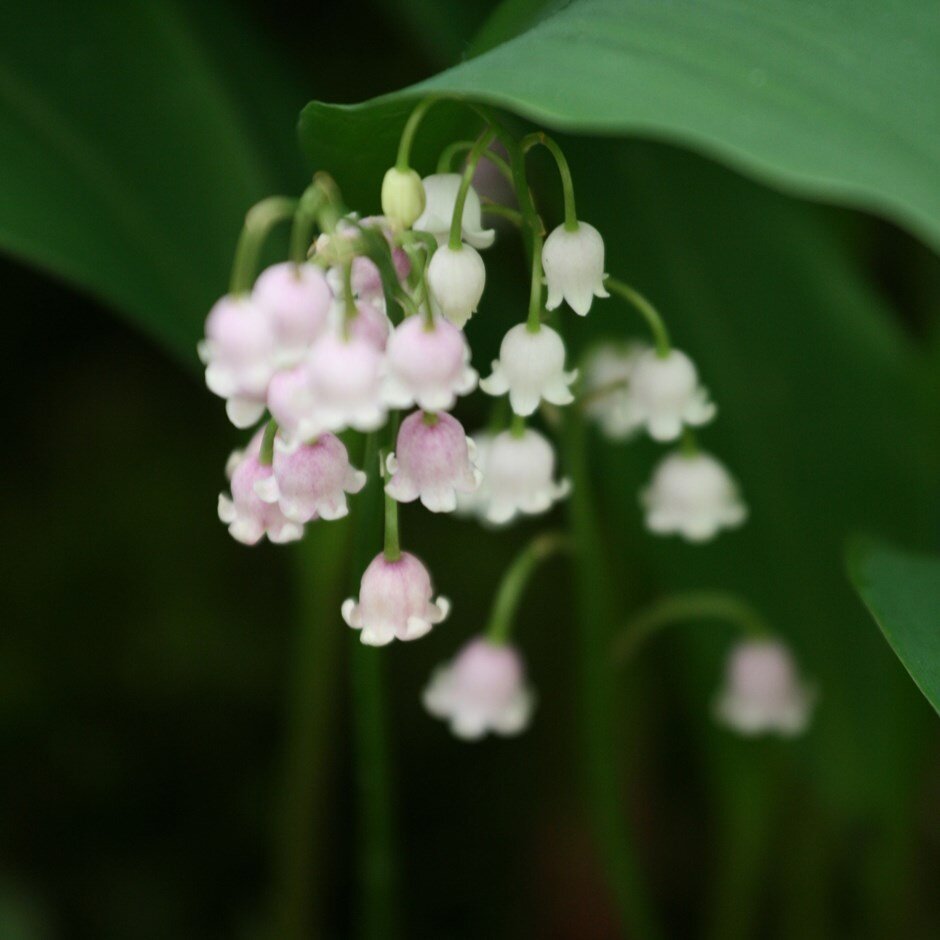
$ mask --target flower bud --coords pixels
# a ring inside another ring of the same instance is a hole
[[[477,309],[485,287],[486,272],[482,258],[474,248],[463,243],[457,250],[445,245],[439,247],[435,252],[428,267],[427,278],[432,297],[443,315],[458,328],[462,328]]]
[[[405,408],[414,404],[427,411],[441,411],[453,407],[458,395],[467,394],[476,387],[477,372],[469,366],[470,349],[462,332],[446,320],[436,317],[431,325],[422,316],[409,316],[393,332],[388,342],[386,354],[386,371],[382,393],[384,402],[391,408]]]
[[[423,212],[414,224],[415,229],[433,234],[441,246],[448,241],[458,193],[462,178],[460,174],[446,173],[425,177],[423,181],[427,201]],[[477,249],[485,249],[491,246],[495,237],[493,229],[483,230],[482,225],[482,208],[478,194],[471,185],[467,193],[462,215],[462,240]]]
[[[552,310],[558,307],[564,299],[578,315],[585,316],[589,311],[594,297],[605,298],[609,296],[604,286],[604,242],[598,230],[587,223],[579,222],[577,230],[569,231],[561,224],[550,233],[543,246],[542,261],[547,289],[546,309]]]
[[[457,737],[468,740],[480,739],[488,732],[506,736],[518,734],[529,725],[535,697],[525,682],[525,672],[521,656],[513,646],[491,643],[483,637],[476,637],[460,649],[451,662],[436,669],[423,695],[424,708],[433,716],[449,722],[451,732]]]
[[[410,553],[402,552],[396,560],[389,560],[380,552],[368,566],[361,579],[359,601],[349,598],[342,604],[342,616],[350,627],[361,630],[361,640],[364,645],[383,646],[397,639],[404,641],[414,640],[428,634],[434,625],[444,620],[449,612],[450,602],[442,596],[432,601],[432,587],[430,577],[424,565]]]
[[[731,528],[741,525],[747,517],[747,509],[739,495],[737,485],[723,465],[712,456],[704,453],[689,455],[677,452],[666,456],[655,469],[650,486],[641,493],[641,501],[645,508],[647,527],[656,534],[679,534],[689,542],[703,542],[712,539],[722,528]]]
[[[385,491],[399,502],[409,502],[419,499],[426,508],[433,512],[450,512],[456,510],[458,493],[473,493],[479,485],[480,475],[472,462],[473,446],[459,421],[445,412],[431,416],[419,411],[408,416],[402,423],[398,433],[395,453],[388,456],[387,463],[390,478]]]
[[[738,644],[732,649],[727,662],[725,685],[716,702],[716,716],[718,720],[744,735],[755,735],[774,732],[786,736],[798,735],[807,727],[815,698],[814,691],[800,681],[792,656],[783,644],[775,640],[748,640]]]
[[[500,357],[492,363],[492,374],[480,382],[481,389],[489,395],[502,395],[508,391],[512,411],[526,417],[535,412],[541,400],[560,406],[570,404],[574,399],[569,387],[577,379],[577,370],[565,372],[565,346],[559,334],[544,324],[534,333],[525,323],[512,327],[505,336],[500,346]]]
[[[708,423],[716,414],[716,407],[709,399],[707,391],[699,384],[696,368],[687,355],[673,348],[664,358],[652,349],[640,357],[634,367],[630,387],[630,393],[638,422],[645,424],[651,437],[659,441],[675,440],[681,433],[683,425],[698,426]]]
[[[385,174],[381,190],[381,201],[383,213],[392,224],[402,228],[409,228],[421,215],[424,210],[426,200],[424,187],[418,173],[410,168],[403,170],[393,166]]]

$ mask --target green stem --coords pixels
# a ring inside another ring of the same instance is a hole
[[[436,169],[438,174],[451,173],[452,169],[453,158],[459,153],[471,150],[475,142],[463,140],[451,143],[441,152]],[[507,181],[512,182],[512,172],[510,166],[501,156],[489,149],[483,157],[494,165]]]
[[[481,201],[483,212],[503,218],[510,222],[517,227],[521,228],[524,223],[522,215],[519,211],[510,207],[496,203],[484,197]]]
[[[294,217],[291,231],[290,244],[290,256],[295,265],[301,265],[306,261],[318,215],[324,201],[324,194],[320,185],[315,182],[308,187],[300,197]]]
[[[614,617],[611,590],[612,578],[607,571],[596,512],[592,504],[592,488],[587,461],[588,446],[583,418],[569,408],[564,417],[564,450],[572,488],[569,508],[576,581],[576,604],[580,648],[578,661],[579,713],[587,802],[593,834],[604,863],[604,868],[620,918],[622,932],[638,940],[651,940],[661,935],[647,898],[642,872],[624,814],[623,779],[616,715],[616,676],[610,668],[609,633]]]
[[[487,129],[474,144],[468,156],[456,198],[449,237],[449,249],[454,250],[460,250],[462,242],[462,219],[464,207],[476,168],[480,158],[495,136],[495,132],[491,129]]]
[[[384,498],[384,555],[387,561],[397,561],[401,556],[399,533],[398,502],[386,492]]]
[[[259,463],[264,466],[269,466],[273,463],[274,445],[275,439],[278,429],[278,422],[271,418],[266,425],[263,434],[259,457]]]
[[[411,113],[407,121],[400,140],[396,161],[396,169],[403,171],[408,170],[410,166],[410,158],[413,141],[420,124],[429,109],[441,99],[436,97],[430,97],[418,104]]]
[[[495,598],[486,633],[487,640],[493,644],[505,644],[509,638],[522,593],[535,569],[540,562],[566,547],[566,539],[559,533],[545,533],[535,538],[516,558],[505,574]]]
[[[684,456],[689,458],[697,456],[699,453],[697,438],[694,431],[687,426],[683,428],[681,440],[681,451]]]
[[[671,350],[671,342],[664,320],[654,306],[640,293],[628,285],[612,277],[607,277],[604,282],[606,288],[631,304],[645,319],[653,335],[657,353],[661,357],[667,357]]]
[[[514,413],[512,415],[509,429],[512,436],[516,438],[520,438],[525,435],[526,427],[526,423],[525,418],[521,415]]]
[[[365,940],[393,940],[398,935],[397,868],[394,849],[395,841],[387,726],[387,709],[383,688],[383,651],[361,645],[357,637],[351,655],[351,673],[353,700],[353,733],[356,763],[358,862],[358,936]],[[377,435],[368,435],[362,465],[369,474],[369,483],[356,501],[352,575],[356,594],[361,574],[373,557],[377,546],[377,523],[380,513],[381,483],[374,471],[378,458]]]
[[[654,635],[669,626],[688,620],[719,620],[730,624],[751,638],[767,638],[774,634],[759,612],[743,599],[731,593],[715,591],[699,591],[665,598],[641,611],[626,624],[615,639],[613,650],[614,662],[623,663],[633,658],[639,649]]]
[[[235,294],[247,293],[251,288],[256,275],[262,247],[270,231],[275,225],[292,217],[298,205],[298,200],[290,197],[274,196],[266,199],[253,206],[247,213],[236,250],[230,284],[230,293]]]
[[[533,231],[532,236],[531,276],[530,297],[527,324],[527,331],[535,333],[539,332],[541,325],[542,301],[542,272],[541,257],[543,241],[542,235]]]
[[[554,158],[557,165],[563,188],[565,221],[564,226],[567,231],[577,231],[579,226],[576,213],[573,180],[568,162],[560,146],[543,132],[536,132],[524,138],[521,145],[523,152],[527,153],[536,146],[541,145],[547,148]]]

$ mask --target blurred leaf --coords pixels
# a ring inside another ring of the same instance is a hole
[[[286,131],[292,96],[280,65],[229,5],[202,5],[186,13],[171,0],[119,3],[97,0],[75,5],[55,0],[36,0],[6,8],[0,39],[0,247],[83,288],[129,316],[177,352],[190,356],[206,310],[226,285],[234,244],[247,207],[286,181],[300,181],[299,166],[291,162],[290,133],[272,134],[269,123],[277,115]]]
[[[936,710],[940,713],[940,558],[901,550],[882,542],[860,541],[850,547],[847,556],[850,579],[890,645],[920,689]]]
[[[359,106],[339,107],[313,102],[302,113],[300,131],[305,149],[317,164],[336,166],[350,152],[347,125],[357,125],[362,145],[387,147],[416,98],[437,92],[495,104],[561,131],[601,134],[639,134],[678,142],[717,156],[769,182],[799,192],[884,213],[940,246],[940,192],[934,172],[940,158],[940,20],[927,5],[911,0],[886,6],[873,0],[825,3],[772,0],[758,5],[741,0],[676,0],[667,4],[639,0],[575,0],[538,19],[530,30],[481,55],[408,89]]]

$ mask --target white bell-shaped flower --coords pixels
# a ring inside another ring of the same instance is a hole
[[[444,244],[435,251],[428,268],[427,277],[432,298],[440,312],[455,326],[462,329],[477,309],[484,290],[486,273],[484,263],[478,252],[468,244],[463,244],[456,250]]]
[[[310,424],[316,434],[326,431],[336,432],[348,428],[364,432],[377,429],[385,422],[387,410],[381,399],[381,371],[383,367],[383,355],[370,341],[351,335],[349,339],[329,333],[315,343],[307,361],[311,398],[314,408]]]
[[[277,341],[272,324],[263,309],[246,296],[226,295],[213,306],[206,320],[205,339],[198,346],[199,357],[206,366],[205,379],[209,390],[226,400],[226,412],[235,427],[245,428],[255,424],[264,412],[267,388],[276,368]]]
[[[255,484],[255,491],[266,503],[276,503],[284,515],[290,520],[303,523],[316,519],[335,520],[348,515],[347,494],[356,494],[366,483],[366,474],[350,465],[346,446],[333,434],[323,434],[313,442],[296,447],[286,446],[279,437],[275,439],[273,474]]]
[[[254,545],[266,535],[272,543],[285,543],[297,540],[303,535],[303,525],[286,517],[278,506],[264,501],[258,494],[258,488],[263,489],[273,474],[273,467],[260,462],[260,436],[257,436],[246,452],[239,457],[234,455],[231,461],[231,497],[220,493],[218,501],[218,514],[221,521],[227,524],[232,537],[245,545]]]
[[[258,276],[252,291],[252,299],[270,319],[276,342],[275,360],[278,368],[292,367],[302,360],[314,342],[326,330],[328,314],[333,302],[333,294],[322,271],[314,265],[285,262],[268,267]]]
[[[534,706],[534,696],[527,684],[521,656],[513,646],[490,643],[483,637],[476,637],[460,649],[452,661],[437,668],[423,694],[423,706],[432,716],[448,721],[452,734],[466,740],[480,739],[489,732],[506,736],[518,734],[528,726]]]
[[[489,446],[481,486],[481,498],[485,500],[484,519],[499,525],[508,522],[520,514],[537,514],[547,511],[553,504],[567,495],[570,490],[570,482],[566,479],[554,481],[555,456],[551,445],[546,438],[536,431],[527,428],[520,435],[508,430],[496,435]]]
[[[584,222],[578,222],[578,228],[573,231],[567,230],[563,224],[556,227],[545,240],[542,251],[542,262],[547,290],[546,309],[552,310],[558,307],[564,299],[578,315],[585,316],[589,312],[594,297],[605,298],[610,297],[604,286],[605,249],[603,240],[596,228]]]
[[[692,361],[683,352],[673,349],[664,357],[652,349],[637,359],[631,378],[630,391],[637,420],[646,427],[651,437],[659,442],[678,439],[684,425],[701,426],[713,419],[717,409],[709,399],[707,391],[699,384],[697,371]]]
[[[765,733],[775,733],[785,736],[797,735],[807,728],[816,696],[814,690],[801,681],[790,651],[779,641],[767,639],[740,642],[732,649],[727,662],[725,684],[717,699],[715,709],[717,719],[739,733],[750,736]]]
[[[406,641],[417,639],[427,634],[434,625],[444,620],[450,611],[450,602],[442,596],[432,601],[433,592],[430,577],[426,568],[414,555],[403,551],[396,560],[389,560],[381,553],[375,557],[362,576],[358,602],[351,598],[342,604],[342,616],[350,627],[361,630],[361,640],[364,645],[383,646],[396,639]]]
[[[740,496],[737,485],[726,469],[717,459],[706,453],[687,454],[676,452],[665,457],[655,469],[650,485],[641,493],[641,502],[645,508],[647,527],[656,534],[677,534],[691,542],[702,542],[710,540],[722,529],[739,526],[746,519],[747,509]]]
[[[603,343],[591,351],[584,362],[584,375],[583,396],[585,414],[597,423],[606,437],[614,441],[624,441],[635,435],[642,423],[634,405],[634,400],[629,387],[637,361],[651,348],[646,344],[635,341],[627,344]]]
[[[452,408],[458,396],[467,394],[475,388],[478,376],[475,370],[470,367],[470,349],[463,332],[446,320],[436,316],[430,324],[421,316],[409,316],[395,329],[387,344],[384,381],[382,390],[383,400],[388,407],[405,408],[414,405],[428,411],[440,411]]]
[[[428,175],[423,181],[426,200],[424,211],[414,224],[413,229],[433,234],[441,246],[448,240],[457,197],[462,175],[453,173]],[[478,195],[472,185],[468,191],[462,214],[462,239],[477,250],[491,247],[496,233],[491,229],[484,230],[482,226],[482,208]]]
[[[535,412],[541,400],[560,406],[570,404],[574,399],[569,387],[578,377],[578,370],[565,371],[565,346],[559,334],[548,326],[542,325],[534,332],[524,323],[512,327],[502,340],[499,358],[492,363],[492,375],[480,381],[480,388],[489,395],[501,395],[508,392],[512,410],[518,415],[529,416]]]
[[[468,518],[477,517],[485,521],[486,500],[485,489],[483,482],[487,458],[493,437],[491,433],[485,430],[480,430],[469,436],[469,445],[472,462],[480,479],[476,488],[471,492],[457,492],[457,504],[455,512],[457,516]]]
[[[398,433],[395,453],[388,456],[387,467],[390,477],[385,491],[399,502],[409,502],[419,499],[426,508],[433,512],[450,512],[456,510],[458,493],[473,493],[479,485],[480,475],[473,462],[474,446],[458,420],[445,412],[430,415],[419,411],[408,416],[402,423]]]

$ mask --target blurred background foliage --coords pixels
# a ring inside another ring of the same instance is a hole
[[[0,654],[3,822],[0,843],[0,938],[348,936],[357,921],[354,777],[347,661],[354,642],[335,614],[347,581],[348,522],[318,529],[295,551],[236,546],[214,516],[225,457],[239,439],[202,385],[193,349],[207,308],[223,289],[244,209],[272,191],[299,192],[309,175],[294,127],[308,99],[352,103],[401,88],[521,29],[560,4],[491,3],[376,0],[311,8],[289,3],[35,2],[6,10],[0,48],[0,229],[9,331],[6,401],[14,403],[4,464],[5,588]],[[680,346],[695,356],[722,412],[702,440],[736,470],[753,511],[749,526],[702,549],[652,539],[643,532],[635,497],[656,453],[647,443],[614,448],[591,436],[592,497],[603,510],[604,563],[619,617],[652,599],[687,586],[737,590],[757,604],[788,639],[821,693],[816,723],[799,742],[742,742],[710,724],[710,706],[730,634],[694,624],[663,637],[621,680],[613,718],[625,763],[619,789],[667,935],[722,937],[934,937],[940,925],[935,879],[940,861],[940,738],[935,717],[875,629],[844,575],[843,543],[861,529],[928,551],[940,548],[940,266],[931,250],[890,221],[780,193],[681,145],[632,136],[562,136],[576,178],[580,214],[606,233],[610,268],[658,301]],[[497,577],[536,524],[498,535],[407,509],[403,531],[456,605],[453,620],[422,643],[384,651],[404,936],[610,937],[619,933],[581,797],[576,675],[578,627],[567,566],[556,561],[529,595],[518,631],[541,695],[537,721],[521,740],[461,746],[423,714],[417,699],[430,668],[483,623]],[[376,210],[380,173],[392,161],[398,103],[384,126],[368,112],[324,113],[306,143],[361,210]],[[477,367],[487,363],[528,290],[518,249],[492,265],[484,308],[471,327]],[[637,324],[610,303],[566,332],[575,350],[600,337],[636,334]],[[443,107],[422,133],[425,172],[445,134],[476,132],[471,118]],[[550,219],[557,218],[556,182],[546,161],[534,179]],[[470,400],[461,415],[471,427],[486,421],[485,402]]]

